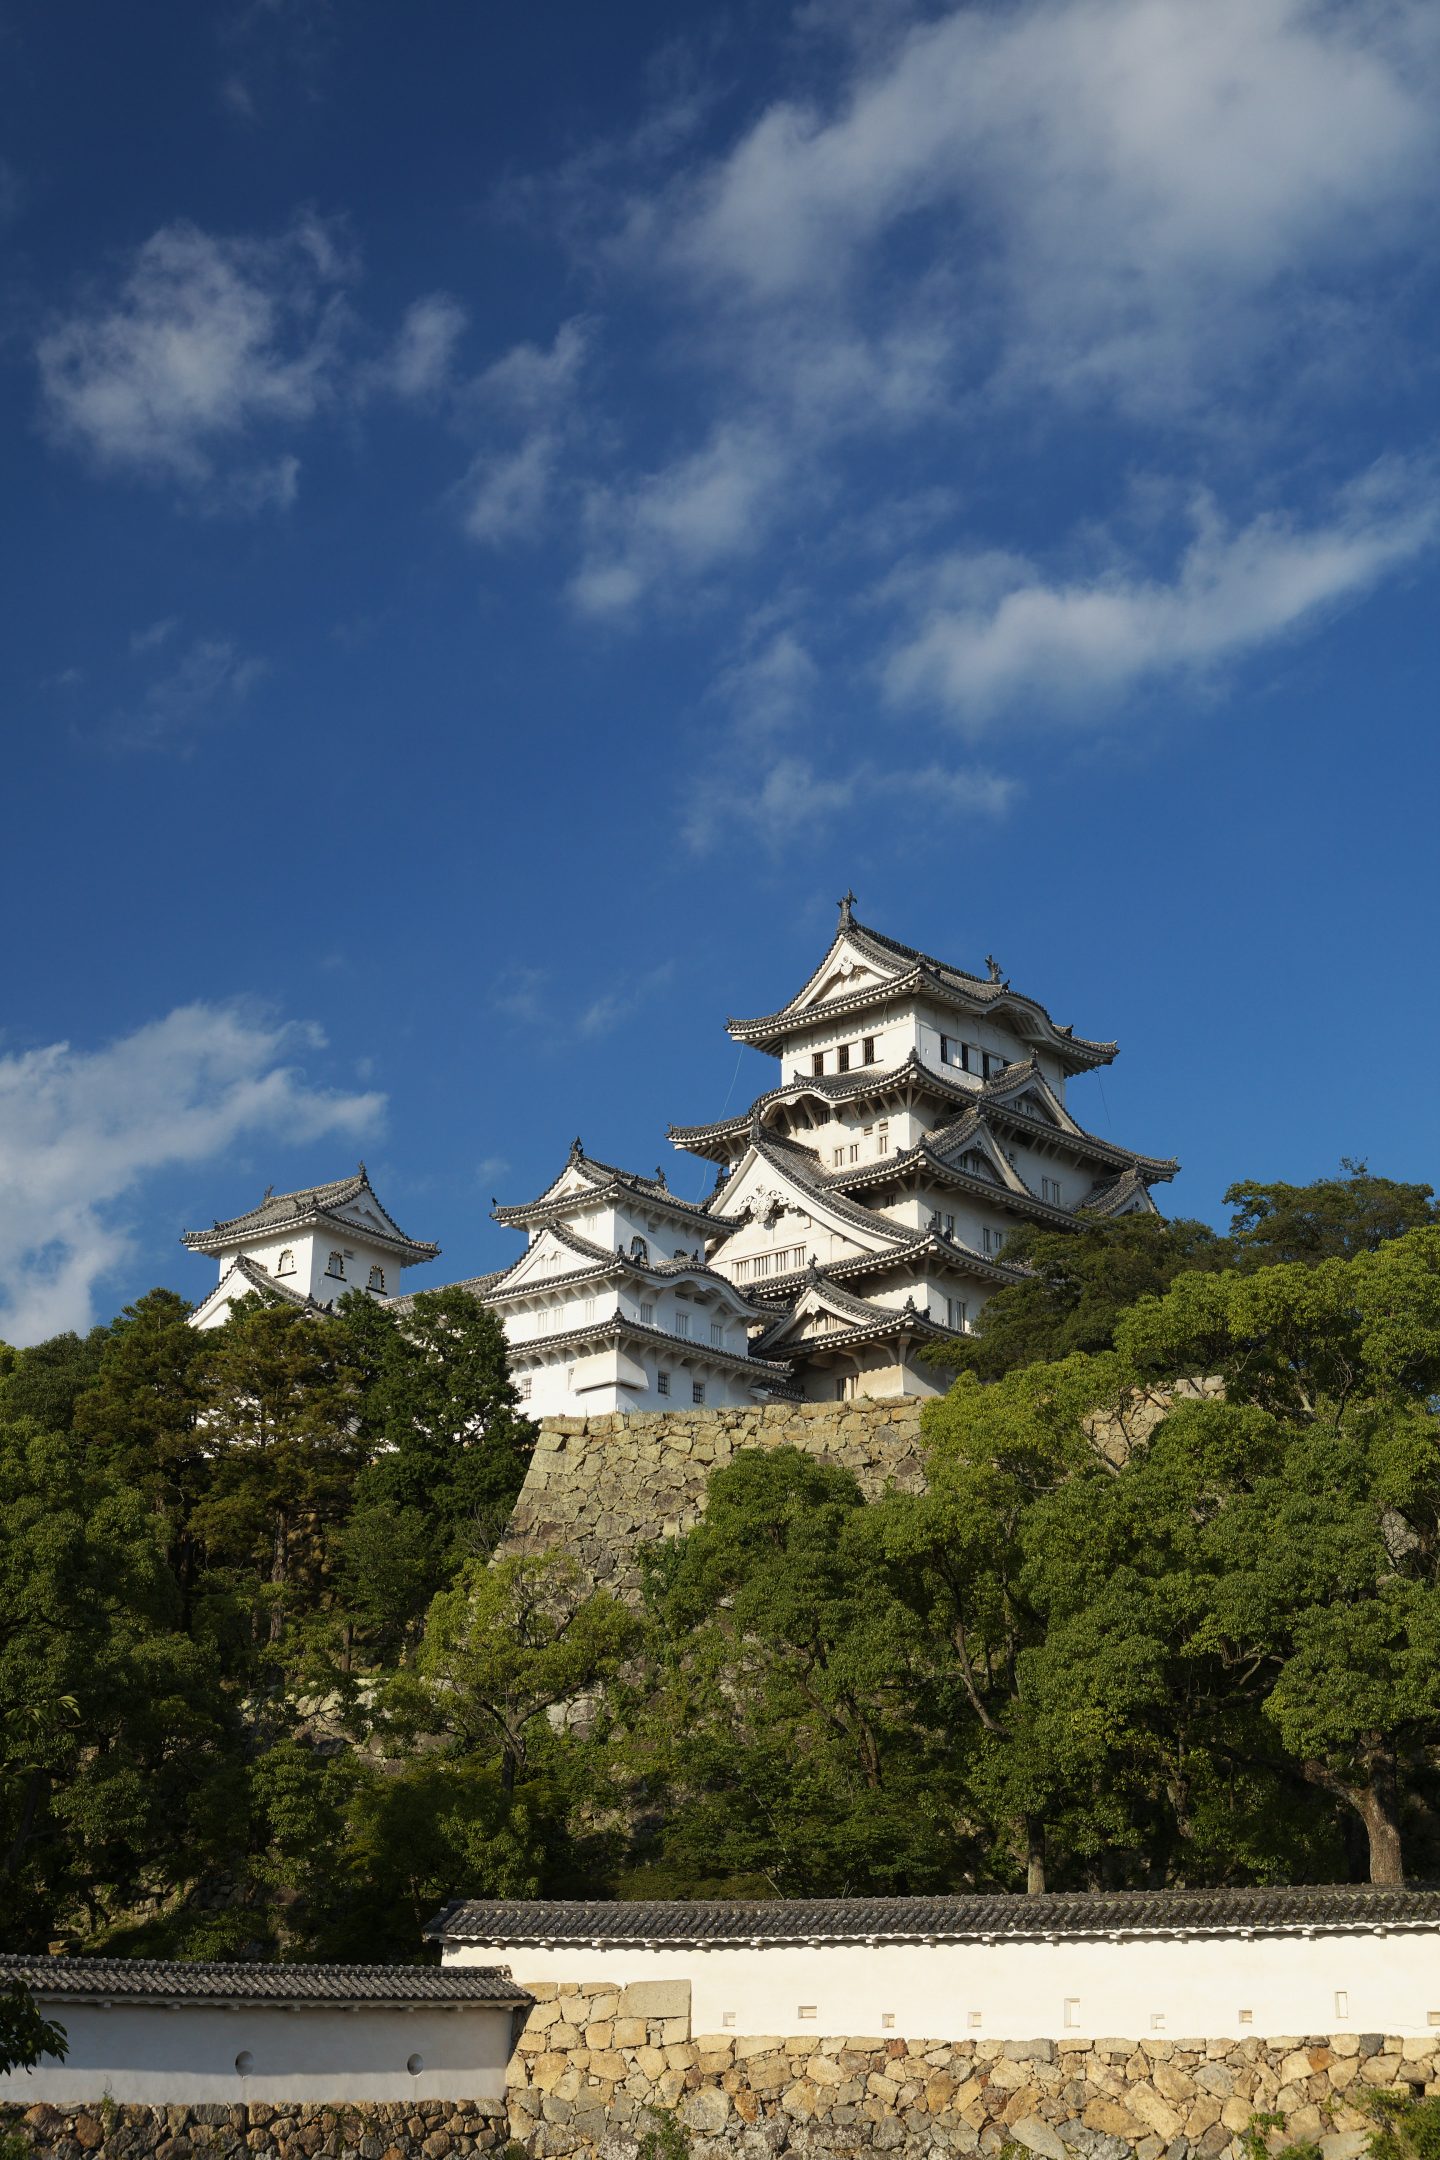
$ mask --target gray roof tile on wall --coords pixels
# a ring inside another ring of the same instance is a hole
[[[425,1931],[429,1937],[509,1946],[544,1942],[713,1944],[817,1941],[1018,1940],[1119,1933],[1200,1934],[1427,1927],[1440,1931],[1440,1887],[1331,1886],[995,1895],[748,1902],[643,1902],[458,1901],[439,1913]]]
[[[96,1956],[27,1956],[0,1954],[0,1989],[21,1982],[43,1998],[149,1998],[159,2000],[381,2003],[398,2004],[485,2002],[522,2005],[532,2000],[504,1968],[473,1966],[452,1967],[240,1962],[207,1963]]]

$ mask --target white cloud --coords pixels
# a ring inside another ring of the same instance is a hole
[[[484,453],[475,460],[460,486],[462,528],[474,540],[497,546],[511,539],[531,536],[538,530],[547,506],[558,454],[558,437],[550,430],[537,430],[527,435],[515,450],[502,454]]]
[[[478,402],[525,412],[548,414],[569,402],[577,387],[579,378],[593,345],[594,325],[582,316],[563,322],[548,348],[522,341],[484,369],[469,387],[467,393]]]
[[[89,455],[100,467],[202,491],[214,487],[220,455],[242,456],[256,432],[275,425],[294,426],[310,419],[334,392],[344,318],[340,293],[352,270],[329,228],[304,218],[277,239],[222,238],[183,222],[164,227],[141,247],[119,281],[49,329],[36,346],[45,417],[54,438]],[[297,463],[289,455],[234,474],[230,500],[239,509],[286,503],[293,496]]]
[[[353,1140],[376,1129],[385,1101],[379,1093],[345,1093],[313,1085],[299,1060],[324,1044],[317,1030],[278,1023],[242,1008],[201,1003],[186,1006],[93,1052],[62,1044],[0,1057],[0,1217],[7,1229],[0,1251],[0,1336],[19,1344],[92,1323],[98,1288],[127,1260],[134,1243],[123,1211],[149,1176],[173,1167],[213,1162],[239,1139],[262,1135],[286,1146],[331,1137]]]
[[[1148,680],[1209,670],[1312,625],[1317,618],[1366,594],[1383,576],[1415,558],[1440,533],[1440,491],[1430,470],[1387,461],[1345,490],[1326,519],[1306,525],[1272,513],[1232,530],[1204,498],[1194,506],[1194,536],[1168,580],[1131,569],[1084,580],[1055,581],[1028,562],[1001,554],[953,556],[924,571],[918,615],[889,658],[885,686],[895,702],[927,702],[976,727],[1019,700],[1083,712],[1099,698],[1113,700]]]
[[[408,308],[395,341],[380,371],[382,381],[397,395],[408,402],[429,399],[450,385],[456,349],[468,319],[460,303],[444,292],[424,296]]]
[[[695,577],[753,548],[782,506],[783,484],[791,472],[791,453],[768,429],[738,422],[719,426],[703,446],[625,487],[594,490],[588,508],[589,539],[585,558],[571,585],[571,596],[582,614],[616,617],[629,611],[647,591],[679,573]]]
[[[156,650],[170,639],[179,625],[179,618],[172,616],[158,620],[141,630],[132,633],[129,642],[131,655],[139,656]]]
[[[739,658],[723,669],[715,682],[716,694],[732,708],[737,735],[741,740],[774,733],[795,720],[805,710],[819,682],[819,670],[808,648],[793,628],[785,627],[762,633]]]
[[[114,747],[128,749],[188,749],[199,731],[237,713],[266,669],[264,660],[245,654],[228,638],[197,638],[188,645],[169,668],[153,680],[134,704],[115,715],[105,733]]]
[[[982,769],[951,769],[939,764],[882,766],[870,760],[820,770],[806,755],[787,755],[748,775],[743,788],[730,784],[723,794],[693,810],[685,826],[686,841],[696,853],[709,853],[739,830],[773,852],[812,845],[841,817],[879,802],[913,805],[918,827],[934,838],[940,818],[997,818],[1005,816],[1018,790],[1012,778]]]
[[[1343,0],[1022,0],[1004,9],[965,7],[911,23],[877,55],[867,50],[833,99],[774,101],[719,162],[630,214],[641,244],[720,293],[766,308],[835,301],[896,246],[956,273],[950,339],[965,348],[980,330],[999,347],[982,364],[1066,381],[1098,380],[1146,399],[1185,388],[1201,351],[1213,368],[1248,321],[1249,302],[1305,274],[1374,254],[1423,229],[1436,173],[1435,99],[1440,42],[1423,0]]]

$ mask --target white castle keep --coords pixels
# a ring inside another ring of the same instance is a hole
[[[1079,1218],[1155,1210],[1149,1187],[1176,1174],[1177,1163],[1140,1155],[1085,1132],[1065,1107],[1068,1081],[1114,1060],[1117,1044],[1083,1039],[1009,984],[993,959],[983,977],[934,958],[857,922],[847,893],[831,945],[810,977],[778,1011],[727,1023],[730,1036],[777,1059],[778,1079],[744,1111],[708,1124],[670,1128],[673,1145],[717,1165],[717,1184],[702,1203],[679,1199],[660,1172],[647,1178],[589,1156],[577,1138],[559,1175],[532,1201],[494,1208],[495,1220],[526,1233],[526,1249],[509,1268],[464,1285],[503,1318],[518,1392],[535,1416],[745,1405],[769,1398],[821,1400],[938,1394],[948,1383],[943,1347],[969,1331],[992,1290],[1019,1278],[1004,1249],[1017,1223],[1072,1228]],[[184,1240],[221,1258],[221,1280],[194,1317],[200,1327],[222,1322],[232,1298],[253,1290],[325,1308],[351,1288],[393,1298],[399,1269],[436,1256],[437,1248],[405,1237],[374,1196],[362,1167],[354,1179],[266,1199],[256,1211]]]

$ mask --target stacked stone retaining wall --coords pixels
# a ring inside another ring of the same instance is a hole
[[[1280,2119],[1261,2128],[1272,2152],[1289,2142],[1314,2142],[1324,2160],[1361,2160],[1375,2122],[1365,2103],[1375,2090],[1415,2097],[1440,2094],[1440,2050],[1434,2040],[1360,2034],[1208,2040],[1177,2037],[932,2041],[897,2037],[689,2036],[687,2017],[627,2015],[626,1990],[601,1984],[541,1986],[509,2072],[508,2114],[496,2102],[264,2106],[10,2108],[0,2111],[0,2129],[14,2129],[43,2160],[88,2160],[96,2153],[148,2160],[313,2160],[442,2160],[516,2144],[536,2160],[631,2160],[659,2109],[679,2117],[695,2160],[847,2160],[877,2150],[914,2160],[978,2154],[989,2160],[1245,2160],[1244,2136],[1258,2115]]]
[[[709,1474],[744,1449],[793,1446],[854,1471],[867,1497],[877,1497],[890,1484],[911,1491],[923,1488],[920,1398],[889,1401],[777,1404],[743,1408],[553,1418],[542,1421],[536,1448],[499,1555],[559,1549],[573,1553],[592,1577],[633,1600],[640,1584],[639,1547],[692,1526],[702,1513]]]

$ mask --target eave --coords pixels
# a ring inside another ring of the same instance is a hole
[[[687,1358],[697,1363],[749,1374],[774,1383],[780,1392],[792,1392],[792,1361],[746,1356],[710,1345],[697,1338],[685,1338],[618,1315],[560,1333],[530,1337],[506,1344],[511,1365],[541,1362],[551,1353],[614,1342],[632,1341],[667,1351],[682,1363]]]

